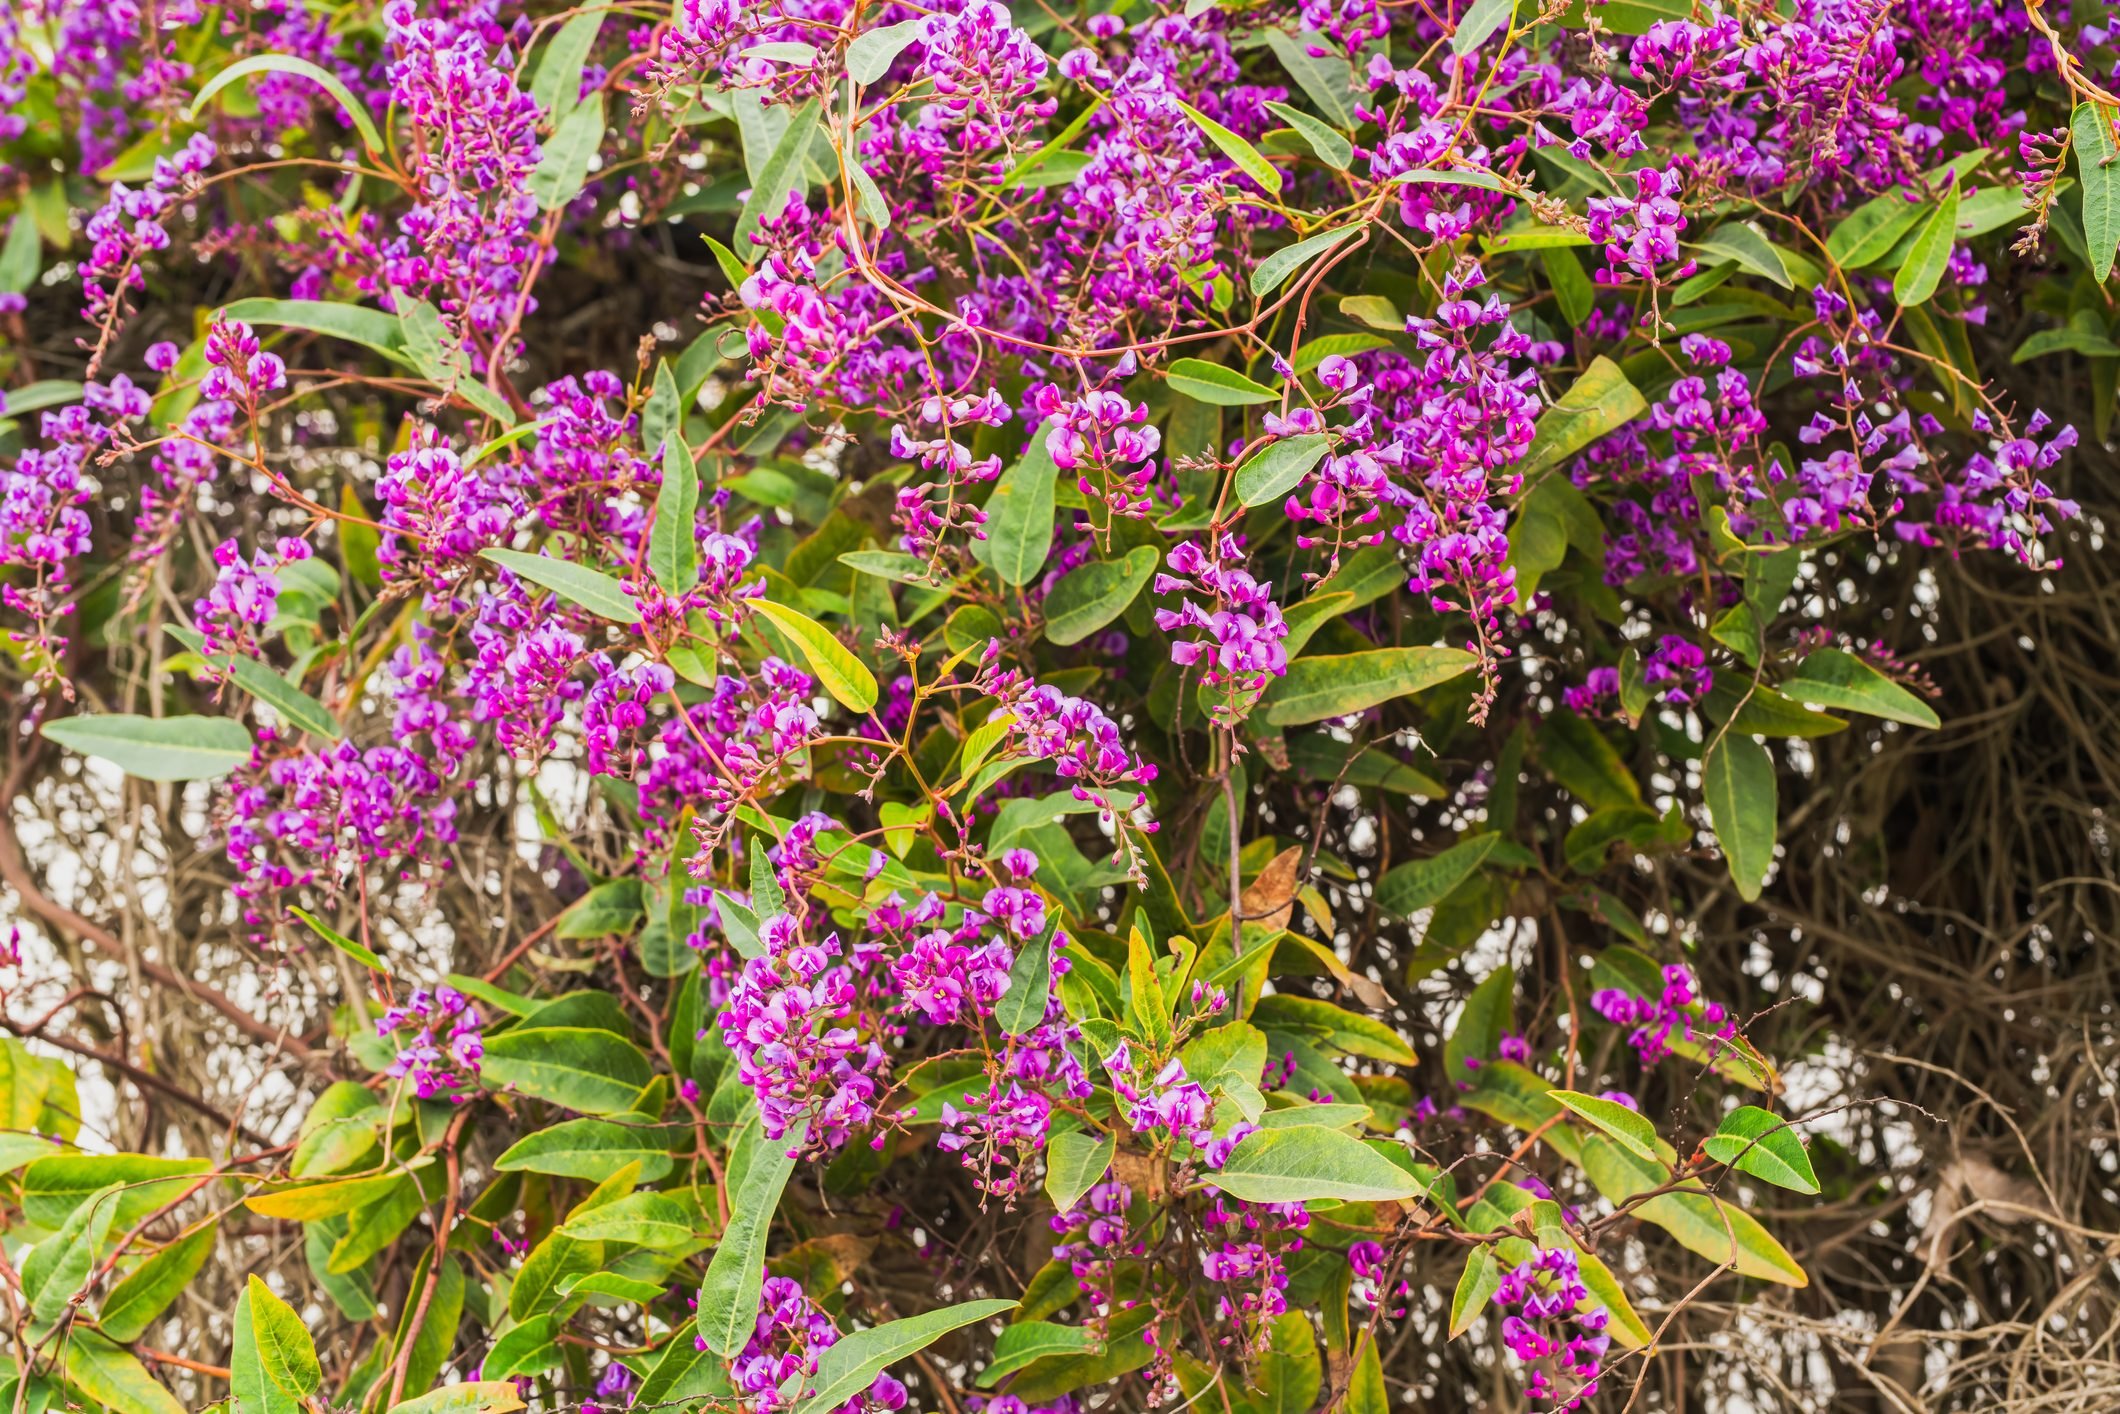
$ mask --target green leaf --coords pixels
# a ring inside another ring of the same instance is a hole
[[[259,73],[281,73],[308,79],[324,89],[340,106],[354,125],[369,153],[380,154],[387,150],[383,137],[365,107],[338,76],[308,61],[290,55],[267,54],[241,59],[220,70],[199,89],[188,112],[188,119],[195,121],[206,104],[221,91],[237,81]]]
[[[1637,1111],[1611,1100],[1564,1089],[1548,1091],[1550,1098],[1595,1126],[1641,1158],[1654,1162],[1662,1162],[1658,1139],[1650,1122]]]
[[[1166,371],[1166,380],[1172,391],[1200,403],[1216,406],[1239,406],[1279,401],[1280,395],[1232,369],[1196,358],[1181,358],[1172,362]]]
[[[589,1116],[626,1114],[653,1072],[645,1055],[629,1041],[600,1029],[559,1027],[515,1029],[488,1038],[480,1076],[491,1088],[506,1088]]]
[[[1033,175],[1041,167],[1053,161],[1086,131],[1091,120],[1107,101],[1098,95],[1056,135],[1027,155],[994,184],[1002,186],[1040,185]]]
[[[1006,989],[994,1008],[994,1017],[1008,1036],[1023,1036],[1043,1022],[1048,1011],[1051,994],[1050,930],[1046,936],[1023,944],[1010,972]]]
[[[436,1259],[431,1248],[415,1266],[410,1289],[418,1292],[425,1288],[431,1262],[436,1273],[432,1297],[422,1314],[412,1302],[407,1304],[397,1331],[396,1348],[402,1352],[409,1351],[404,1363],[406,1388],[424,1388],[434,1384],[456,1341],[464,1304],[465,1280],[462,1269],[453,1255]]]
[[[1760,276],[1785,289],[1793,288],[1793,283],[1781,253],[1749,222],[1733,221],[1722,225],[1694,244],[1714,261],[1731,260],[1749,272]]]
[[[1270,1349],[1252,1372],[1261,1399],[1245,1401],[1253,1414],[1307,1414],[1317,1404],[1323,1383],[1323,1369],[1309,1316],[1296,1311],[1286,1311],[1272,1319]]]
[[[1423,168],[1400,173],[1392,179],[1395,183],[1410,184],[1452,185],[1501,192],[1509,191],[1507,184],[1494,173],[1476,169],[1429,169]]]
[[[815,1393],[799,1407],[797,1414],[811,1414],[835,1408],[868,1388],[882,1371],[897,1361],[919,1353],[945,1334],[1016,1308],[1015,1300],[988,1299],[967,1302],[855,1332],[842,1338],[821,1355],[814,1381]],[[755,1321],[755,1310],[746,1317]]]
[[[1316,35],[1317,47],[1328,51],[1320,56],[1309,53],[1313,36],[1297,36],[1278,29],[1265,29],[1260,35],[1292,78],[1323,115],[1337,130],[1350,131],[1355,127],[1356,79],[1349,65],[1334,53],[1332,42]]]
[[[1413,1065],[1418,1058],[1405,1040],[1385,1022],[1349,1011],[1330,1002],[1284,993],[1259,998],[1250,1018],[1260,1028],[1300,1035],[1323,1048],[1392,1064]]]
[[[1562,316],[1570,325],[1579,325],[1589,316],[1594,306],[1595,288],[1574,252],[1563,247],[1540,251],[1541,264],[1553,289]]]
[[[619,580],[610,575],[561,559],[503,548],[487,548],[481,552],[482,557],[526,580],[553,591],[565,599],[609,621],[629,625],[640,623],[639,611]]]
[[[1353,144],[1347,137],[1312,115],[1279,102],[1269,101],[1264,105],[1286,122],[1300,135],[1320,159],[1333,168],[1344,171],[1350,167],[1353,155]],[[1253,277],[1254,293],[1264,294],[1258,287],[1265,268],[1263,264]]]
[[[794,643],[829,694],[857,716],[872,711],[879,696],[879,685],[870,670],[823,626],[798,611],[768,600],[750,600],[752,607],[788,636]]]
[[[1410,1174],[1361,1141],[1335,1129],[1305,1126],[1256,1132],[1239,1142],[1222,1169],[1209,1176],[1214,1185],[1236,1198],[1250,1202],[1271,1203],[1334,1200],[1373,1202],[1409,1199],[1424,1191]]]
[[[731,1174],[736,1194],[730,1205],[730,1219],[710,1261],[698,1298],[698,1331],[715,1353],[733,1359],[753,1334],[764,1277],[765,1251],[773,1217],[796,1161],[789,1154],[799,1152],[807,1135],[806,1121],[777,1140],[756,1139],[762,1149],[739,1181]]]
[[[1517,0],[1475,0],[1459,21],[1450,41],[1452,52],[1461,57],[1473,52],[1513,20]]]
[[[1748,902],[1757,899],[1772,859],[1777,827],[1777,788],[1774,765],[1766,748],[1733,729],[1724,731],[1709,747],[1702,762],[1704,792],[1712,825],[1740,897]]]
[[[42,380],[20,388],[5,390],[4,406],[0,406],[0,417],[20,418],[30,413],[79,402],[85,391],[83,383],[67,380]]]
[[[1434,855],[1395,866],[1379,879],[1374,896],[1377,908],[1385,914],[1402,919],[1440,903],[1473,874],[1501,840],[1499,832],[1487,831],[1467,836]]]
[[[602,1183],[628,1163],[640,1163],[640,1180],[653,1183],[667,1176],[675,1166],[670,1151],[687,1141],[687,1132],[677,1127],[624,1124],[585,1117],[530,1131],[493,1161],[500,1172],[525,1171]]]
[[[396,316],[372,309],[337,302],[306,300],[254,298],[235,301],[220,312],[224,318],[257,325],[295,328],[362,345],[395,362],[409,366],[401,322]]]
[[[1301,658],[1291,663],[1287,674],[1268,687],[1263,700],[1268,724],[1283,727],[1346,716],[1424,690],[1464,674],[1477,662],[1473,654],[1457,648],[1424,646],[1381,649],[1351,654]]]
[[[2034,331],[2012,354],[2011,363],[2021,364],[2035,358],[2061,352],[2074,352],[2090,358],[2120,358],[2120,346],[2096,328],[2072,323],[2063,327]]]
[[[590,939],[631,934],[645,918],[640,885],[637,880],[613,880],[597,886],[571,904],[559,917],[554,929],[555,937],[563,939]]]
[[[1821,1189],[1805,1146],[1787,1121],[1758,1106],[1741,1106],[1725,1118],[1714,1135],[1704,1141],[1703,1148],[1711,1159],[1785,1189],[1805,1194],[1817,1195]]]
[[[845,54],[846,74],[860,85],[873,84],[882,78],[900,53],[919,38],[926,16],[917,17],[861,33],[849,44]]]
[[[121,1189],[114,1185],[98,1190],[73,1211],[58,1232],[30,1248],[20,1270],[22,1295],[29,1297],[31,1312],[39,1323],[52,1323],[65,1313],[75,1297],[83,1293],[93,1270],[108,1243]]]
[[[764,220],[780,217],[801,176],[819,122],[821,105],[813,98],[796,111],[756,174],[750,197],[746,200],[734,233],[736,249],[749,249],[750,239]]]
[[[694,1237],[692,1217],[683,1204],[666,1194],[655,1192],[635,1192],[571,1218],[559,1229],[575,1241],[656,1247],[667,1250],[681,1247]]]
[[[1482,1245],[1472,1248],[1453,1295],[1447,1337],[1454,1340],[1471,1326],[1485,1310],[1500,1287],[1501,1273],[1490,1246]]]
[[[391,1406],[386,1414],[510,1414],[525,1407],[513,1382],[505,1380],[450,1384]]]
[[[364,966],[387,974],[390,970],[381,958],[370,949],[323,924],[309,913],[299,908],[290,908],[291,912],[311,929],[318,937]]]
[[[1496,1055],[1502,1035],[1510,1030],[1516,977],[1513,967],[1505,963],[1482,980],[1469,996],[1444,1045],[1445,1075],[1453,1082],[1464,1080],[1474,1073],[1467,1061],[1483,1062]]]
[[[1937,207],[1920,228],[1908,253],[1894,277],[1893,292],[1896,301],[1903,307],[1920,306],[1932,296],[1940,283],[1957,239],[1959,189],[1955,174]]]
[[[1222,153],[1272,197],[1278,198],[1282,192],[1282,177],[1276,168],[1246,139],[1202,113],[1181,99],[1174,99],[1192,122]]]
[[[542,210],[551,211],[563,208],[578,196],[586,183],[591,162],[600,147],[605,130],[603,96],[598,92],[568,111],[542,149],[538,163],[528,177],[527,189]]]
[[[1069,1212],[1091,1188],[1101,1181],[1107,1171],[1116,1148],[1115,1136],[1073,1130],[1052,1134],[1045,1149],[1047,1171],[1045,1190],[1059,1212]]]
[[[694,1338],[695,1327],[693,1321],[685,1321],[672,1332],[653,1368],[646,1376],[634,1397],[635,1404],[644,1411],[667,1408],[696,1387],[694,1374],[703,1365],[715,1373],[719,1373],[718,1365]]]
[[[1553,466],[1647,411],[1647,402],[1616,363],[1599,354],[1574,384],[1539,418],[1533,443],[1516,469],[1528,477]]]
[[[1155,546],[1138,546],[1120,560],[1095,560],[1082,565],[1067,574],[1053,587],[1044,604],[1046,638],[1055,644],[1072,645],[1089,637],[1122,614],[1154,576],[1162,556]]]
[[[544,1313],[510,1327],[493,1341],[479,1367],[479,1373],[484,1377],[505,1378],[541,1374],[557,1366],[561,1359],[556,1338],[565,1320],[557,1311]]]
[[[993,569],[1003,582],[1019,588],[1042,572],[1050,556],[1055,528],[1055,503],[1058,469],[1046,447],[1052,424],[1040,424],[1022,456],[1000,476],[986,504],[986,540],[973,542],[974,558]],[[924,571],[919,561],[907,556],[903,557]]]
[[[344,739],[344,730],[325,706],[258,659],[243,655],[208,655],[204,635],[194,629],[172,624],[164,626],[167,635],[220,668],[226,669],[239,687],[273,708],[282,722],[332,742]]]
[[[1739,1275],[1795,1287],[1809,1284],[1803,1269],[1758,1221],[1735,1206],[1691,1186],[1649,1198],[1633,1211],[1640,1219],[1668,1232],[1680,1245],[1714,1263],[1733,1262]],[[1600,1192],[1616,1203],[1625,1203],[1668,1182],[1668,1171],[1660,1164],[1646,1162],[1600,1134],[1584,1136],[1581,1166]]]
[[[214,1250],[218,1219],[210,1216],[141,1262],[115,1286],[101,1304],[96,1325],[113,1339],[126,1344],[138,1339],[195,1277]]]
[[[2113,112],[2101,104],[2078,104],[2071,119],[2072,146],[2076,156],[2082,188],[2082,221],[2094,279],[2102,284],[2111,273],[2120,244],[2120,160],[2114,137]]]
[[[1350,237],[1364,233],[1367,223],[1356,223],[1318,234],[1275,251],[1259,263],[1252,273],[1250,285],[1253,294],[1262,298],[1276,289],[1298,270],[1315,258],[1339,246]]]
[[[31,1162],[21,1173],[21,1205],[23,1217],[37,1226],[57,1231],[89,1196],[108,1186],[122,1185],[113,1222],[118,1229],[125,1230],[194,1187],[193,1177],[211,1169],[208,1160],[125,1154],[57,1154]]]
[[[1555,780],[1593,810],[1641,804],[1640,787],[1610,742],[1595,725],[1564,709],[1553,713],[1539,729],[1537,744],[1539,762]]]
[[[248,730],[232,718],[195,716],[153,718],[124,714],[66,716],[44,722],[40,734],[70,750],[110,762],[131,776],[152,781],[185,781],[217,777],[251,760],[252,740]]]
[[[589,57],[609,10],[599,8],[576,13],[561,26],[541,56],[530,86],[530,94],[544,113],[555,118],[578,104],[581,82]]]
[[[930,583],[925,562],[901,551],[862,550],[842,553],[838,557],[839,562],[866,574],[898,583],[925,585]]]
[[[1802,701],[1813,702],[1919,727],[1936,728],[1942,725],[1937,715],[1926,703],[1855,655],[1837,648],[1816,649],[1800,663],[1795,674],[1780,684],[1787,695]]]
[[[245,1207],[262,1216],[292,1221],[311,1222],[351,1212],[386,1196],[405,1176],[403,1171],[393,1169],[387,1172],[290,1185],[254,1194],[245,1199]],[[431,1157],[414,1161],[421,1166],[432,1162]]]
[[[63,1366],[68,1383],[116,1414],[186,1414],[185,1406],[151,1376],[139,1360],[98,1333],[77,1326],[69,1329],[63,1342]]]
[[[33,216],[26,210],[18,211],[10,224],[4,244],[0,244],[0,292],[25,293],[40,274],[41,243]],[[8,396],[11,405],[16,393],[11,391]]]
[[[1248,507],[1276,501],[1297,485],[1330,450],[1332,438],[1320,432],[1275,440],[1245,461],[1236,471],[1234,488],[1241,503]]]
[[[299,1315],[271,1291],[256,1274],[248,1276],[249,1315],[255,1337],[258,1356],[266,1374],[280,1390],[295,1400],[304,1400],[321,1386],[323,1377],[311,1337]]]
[[[992,1358],[977,1379],[977,1388],[990,1388],[1003,1378],[1043,1357],[1101,1352],[1104,1343],[1093,1331],[1042,1321],[1022,1321],[1005,1327],[995,1342]]]

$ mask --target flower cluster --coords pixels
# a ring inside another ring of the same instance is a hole
[[[422,1100],[444,1098],[459,1104],[466,1102],[474,1092],[484,1050],[480,1014],[464,995],[446,984],[436,988],[415,990],[403,1005],[389,1007],[375,1022],[378,1037],[395,1038],[399,1049],[387,1072],[390,1076],[410,1079],[415,1094]]]
[[[1568,1248],[1541,1248],[1534,1256],[1503,1274],[1491,1302],[1504,1313],[1501,1335],[1513,1355],[1529,1369],[1526,1395],[1556,1410],[1579,1409],[1597,1393],[1603,1360],[1612,1340],[1605,1332],[1610,1318],[1605,1310],[1589,1305],[1589,1294],[1581,1281],[1576,1253]]]
[[[1609,1023],[1629,1029],[1628,1039],[1645,1066],[1652,1065],[1671,1053],[1671,1040],[1675,1032],[1684,1042],[1713,1044],[1731,1039],[1736,1033],[1736,1022],[1721,1004],[1700,1000],[1692,975],[1683,967],[1675,964],[1664,967],[1662,991],[1654,996],[1642,996],[1619,988],[1602,988],[1591,996],[1592,1008]]]

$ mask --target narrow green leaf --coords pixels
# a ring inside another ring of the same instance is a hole
[[[397,316],[368,308],[329,301],[254,298],[235,301],[221,310],[222,317],[259,326],[289,327],[363,345],[398,363],[409,363],[401,322]]]
[[[322,923],[306,911],[299,908],[291,908],[291,912],[327,943],[370,969],[387,974],[390,970],[383,960],[370,949]]]
[[[68,1382],[92,1400],[119,1414],[186,1414],[185,1406],[149,1374],[139,1360],[97,1332],[74,1326],[63,1341],[63,1366]]]
[[[1652,1162],[1662,1162],[1657,1136],[1648,1120],[1637,1111],[1611,1100],[1564,1089],[1548,1091],[1551,1098],[1610,1136],[1639,1157]]]
[[[1207,116],[1181,99],[1174,99],[1186,115],[1217,148],[1272,197],[1278,198],[1282,191],[1282,178],[1278,171],[1248,140]]]
[[[796,111],[755,177],[751,196],[746,200],[735,230],[736,249],[749,249],[750,239],[763,220],[780,217],[802,173],[821,112],[819,102],[812,98]]]
[[[1351,132],[1356,124],[1357,82],[1350,65],[1335,53],[1333,42],[1320,35],[1293,35],[1271,27],[1260,32],[1263,39],[1308,98],[1335,128]],[[1327,52],[1316,56],[1308,52],[1313,45]]]
[[[1409,647],[1381,649],[1353,654],[1301,658],[1290,664],[1288,674],[1270,685],[1263,699],[1268,724],[1283,727],[1346,716],[1415,693],[1464,674],[1477,660],[1465,650],[1446,647]]]
[[[1035,172],[1063,152],[1087,130],[1090,121],[1107,101],[1099,95],[1079,113],[1056,135],[1027,155],[995,184],[1002,186],[1017,186],[1037,183],[1032,179]]]
[[[1374,897],[1379,911],[1396,918],[1408,918],[1418,911],[1437,905],[1478,869],[1502,838],[1498,832],[1486,831],[1467,836],[1436,854],[1395,866],[1378,880]]]
[[[1505,963],[1486,976],[1469,996],[1447,1039],[1444,1052],[1445,1072],[1452,1082],[1467,1081],[1474,1072],[1468,1062],[1483,1062],[1496,1055],[1501,1038],[1510,1028],[1516,976],[1514,968]]]
[[[1345,171],[1350,167],[1353,156],[1353,144],[1344,134],[1309,114],[1279,102],[1269,101],[1264,105],[1287,123],[1302,137],[1321,161],[1338,170]],[[1254,274],[1255,293],[1264,293],[1255,289],[1260,276]]]
[[[596,8],[576,13],[562,25],[547,46],[537,66],[529,91],[541,110],[555,119],[579,103],[581,82],[588,59],[609,10]]]
[[[253,740],[241,723],[226,717],[182,716],[153,718],[124,714],[76,715],[45,721],[40,729],[42,736],[70,750],[111,762],[131,776],[152,781],[184,781],[217,777],[250,760]]]
[[[629,935],[644,922],[645,914],[639,880],[623,879],[610,881],[593,888],[574,902],[561,914],[554,931],[556,937],[564,939],[594,939],[617,935]]]
[[[1453,1340],[1464,1333],[1483,1313],[1500,1287],[1501,1277],[1498,1264],[1490,1247],[1483,1245],[1471,1249],[1453,1296],[1449,1319],[1448,1338]]]
[[[138,1339],[189,1284],[214,1250],[218,1219],[209,1217],[139,1263],[109,1292],[97,1314],[97,1326],[113,1339],[126,1344]]]
[[[752,606],[793,641],[829,695],[858,716],[873,710],[879,695],[879,685],[869,669],[822,625],[798,611],[768,600],[751,600]]]
[[[994,1017],[1008,1036],[1023,1036],[1042,1023],[1048,1011],[1051,997],[1051,931],[1046,936],[1024,943],[1010,971],[1006,990],[994,1006]]]
[[[777,1140],[756,1139],[762,1150],[736,1185],[736,1195],[730,1206],[730,1220],[712,1257],[698,1297],[698,1331],[715,1353],[730,1359],[740,1352],[754,1331],[764,1276],[765,1251],[772,1220],[796,1161],[789,1155],[799,1153],[807,1133],[807,1121]]]
[[[1568,457],[1647,411],[1647,402],[1618,365],[1600,354],[1562,397],[1540,416],[1532,446],[1517,469],[1528,477],[1562,462]]]
[[[1461,57],[1471,53],[1512,21],[1517,0],[1475,0],[1459,21],[1450,41],[1452,52]]]
[[[1424,169],[1402,172],[1392,179],[1395,183],[1408,184],[1453,185],[1506,193],[1510,188],[1504,180],[1494,173],[1476,169]]]
[[[248,1276],[249,1313],[256,1339],[258,1355],[267,1376],[284,1393],[297,1400],[305,1399],[321,1386],[323,1377],[311,1337],[299,1315],[268,1288],[256,1274]]]
[[[1364,233],[1367,223],[1356,223],[1312,236],[1269,254],[1254,270],[1250,282],[1253,294],[1262,298],[1274,291],[1299,269],[1315,258],[1341,245],[1349,238]]]
[[[1557,305],[1564,319],[1571,325],[1580,325],[1589,315],[1594,307],[1595,289],[1574,251],[1564,248],[1552,248],[1540,252],[1540,261],[1554,292]]]
[[[1749,902],[1757,898],[1772,858],[1777,826],[1777,786],[1773,764],[1767,749],[1733,729],[1724,731],[1708,748],[1702,764],[1705,797],[1711,821],[1740,897]]]
[[[1275,1203],[1334,1199],[1355,1202],[1377,1202],[1409,1199],[1424,1191],[1410,1174],[1358,1139],[1334,1129],[1307,1127],[1260,1131],[1241,1140],[1222,1169],[1209,1175],[1214,1185],[1234,1197],[1250,1202]]]
[[[865,86],[880,80],[900,53],[918,39],[927,19],[924,15],[891,25],[866,31],[858,35],[848,46],[845,56],[846,73],[857,84]]]
[[[1919,306],[1927,301],[1939,286],[1957,239],[1957,217],[1959,201],[1959,187],[1954,176],[1935,210],[1920,228],[1908,253],[1894,277],[1893,292],[1896,301],[1903,307]]]
[[[541,150],[540,159],[528,178],[527,189],[542,210],[551,211],[563,208],[579,195],[586,183],[592,161],[600,145],[605,131],[603,96],[598,92],[568,111]]]
[[[1758,275],[1785,289],[1792,288],[1793,283],[1781,253],[1751,224],[1734,220],[1719,227],[1694,244],[1714,261],[1731,260],[1752,274]]]
[[[482,557],[518,576],[555,592],[563,598],[609,621],[629,625],[640,622],[639,611],[619,580],[607,574],[566,560],[509,549],[489,548],[482,551]]]
[[[1000,476],[986,505],[986,539],[973,543],[974,558],[993,569],[1003,582],[1017,587],[1027,584],[1043,570],[1050,556],[1055,529],[1057,468],[1046,446],[1053,424],[1042,424],[1036,429],[1023,455]]]
[[[200,88],[193,101],[187,116],[195,122],[206,104],[223,89],[240,80],[259,73],[281,73],[308,79],[323,88],[339,105],[354,125],[369,153],[382,154],[386,146],[381,134],[365,107],[338,76],[308,61],[290,55],[267,54],[241,59],[220,70]]]
[[[41,242],[33,216],[26,209],[17,213],[10,224],[4,244],[0,244],[0,292],[25,293],[40,273]]]
[[[1702,1144],[1709,1158],[1786,1189],[1805,1194],[1819,1194],[1820,1187],[1808,1153],[1799,1136],[1787,1121],[1758,1106],[1741,1106],[1723,1120],[1716,1133]]]
[[[560,1230],[576,1241],[652,1247],[667,1250],[680,1247],[693,1238],[693,1222],[685,1206],[666,1194],[655,1192],[635,1192],[569,1219]]]
[[[1827,648],[1813,651],[1802,661],[1794,675],[1781,684],[1786,694],[1796,699],[1865,714],[1910,725],[1934,729],[1941,726],[1940,718],[1926,703],[1858,657],[1839,649]]]
[[[2091,256],[2091,274],[2102,284],[2111,273],[2120,244],[2120,159],[2120,144],[2116,144],[2112,111],[2097,103],[2078,104],[2072,117],[2072,144],[2082,185],[2082,218],[2086,244]]]
[[[699,478],[694,459],[680,432],[673,426],[663,442],[662,463],[663,482],[658,494],[655,517],[651,527],[648,564],[659,585],[673,597],[687,593],[699,580],[699,563],[696,530]]]
[[[332,742],[344,738],[344,730],[325,706],[264,663],[246,655],[207,655],[205,637],[196,630],[173,624],[165,625],[167,635],[219,668],[225,669],[237,684],[254,697],[272,707],[282,722]]]
[[[1093,560],[1068,573],[1056,584],[1044,603],[1046,637],[1055,644],[1068,645],[1081,642],[1121,615],[1153,578],[1162,555],[1155,546],[1139,546],[1128,552],[1124,560]]]
[[[1234,370],[1196,358],[1181,358],[1172,362],[1166,371],[1166,380],[1172,391],[1201,403],[1217,406],[1238,406],[1278,401],[1280,395]]]
[[[868,1388],[883,1370],[897,1361],[918,1353],[947,1333],[1016,1308],[1016,1300],[988,1299],[962,1303],[845,1335],[821,1355],[815,1379],[815,1393],[799,1407],[797,1414],[812,1414],[835,1408]],[[747,1321],[755,1320],[755,1312],[747,1314]]]
[[[1020,1321],[1005,1328],[995,1342],[992,1358],[975,1382],[979,1388],[990,1388],[1005,1377],[1043,1357],[1100,1352],[1104,1343],[1093,1331],[1080,1327],[1063,1326],[1043,1321]]]
[[[79,402],[85,391],[83,383],[67,380],[41,380],[20,388],[5,390],[0,403],[0,417],[15,418],[25,417],[30,413]]]

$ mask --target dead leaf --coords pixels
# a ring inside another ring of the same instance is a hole
[[[1299,845],[1283,851],[1274,857],[1241,893],[1239,900],[1242,915],[1246,920],[1276,931],[1286,929],[1292,916],[1303,849]]]

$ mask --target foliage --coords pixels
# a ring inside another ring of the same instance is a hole
[[[1947,722],[1909,651],[1921,643],[1856,570],[1996,558],[2021,596],[2060,575],[2075,427],[2013,404],[1987,330],[2041,320],[2009,353],[2087,365],[2091,440],[2105,442],[2120,373],[2105,287],[2120,240],[2115,110],[2038,8],[1899,2],[1692,11],[1659,3],[1132,7],[442,4],[231,10],[41,0],[0,17],[0,252],[11,807],[96,819],[118,852],[111,924],[69,905],[51,838],[3,827],[0,872],[46,930],[15,961],[49,1011],[8,1012],[1,1149],[17,1406],[468,1411],[613,1407],[1072,1414],[1087,1403],[1375,1414],[1416,1379],[1407,1341],[1494,1345],[1539,1408],[1627,1398],[1710,1299],[1732,1328],[1812,1281],[1786,1233],[1797,1204],[1864,1193],[1866,1158],[1829,1143],[1736,1002],[1703,984],[1702,911],[1773,903],[1822,739],[1845,733],[1883,751]],[[225,1114],[124,1025],[84,1043],[47,1029],[70,1006],[145,1020],[99,966],[216,1017],[210,1043],[259,1083]],[[244,986],[221,990],[177,946],[204,931],[234,949]]]

